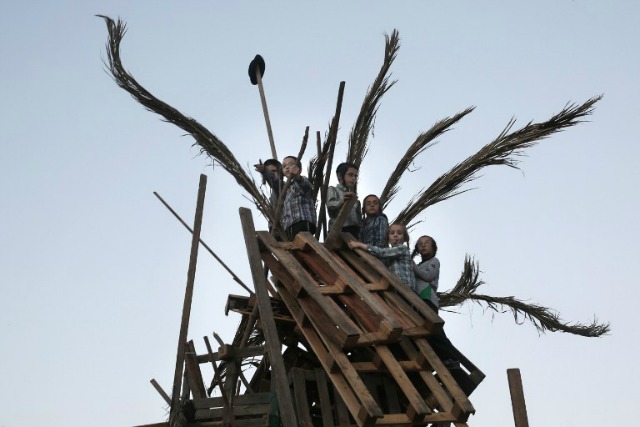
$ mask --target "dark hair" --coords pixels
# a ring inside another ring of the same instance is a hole
[[[283,163],[286,158],[291,158],[295,159],[296,163],[296,164],[301,171],[302,171],[302,165],[300,161],[298,160],[296,156],[285,156],[283,159]]]
[[[436,254],[438,249],[437,244],[434,238],[428,235],[424,235],[419,237],[414,247],[411,258],[414,258],[418,253],[418,243],[421,238],[426,237],[430,239],[431,239],[432,245],[434,250],[433,253],[434,258]]]
[[[365,208],[367,199],[371,197],[375,197],[378,201],[379,205],[379,214],[382,214],[382,208],[380,199],[377,195],[373,194],[370,194],[365,197],[364,198],[362,202],[362,214],[363,218],[366,217]]]
[[[277,170],[281,170],[282,166],[281,164],[278,160],[274,159],[268,159],[263,163],[265,167],[270,165],[274,165],[279,169]]]
[[[359,170],[359,169],[355,164],[347,162],[338,165],[336,169],[336,175],[339,177],[344,177],[344,176],[348,170],[348,169],[353,168],[357,170]]]

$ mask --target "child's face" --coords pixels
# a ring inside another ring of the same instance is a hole
[[[433,240],[428,236],[422,236],[417,242],[417,248],[418,252],[422,257],[427,258],[433,257],[434,253],[434,249]]]
[[[297,175],[299,172],[299,168],[298,168],[296,159],[292,157],[288,157],[283,160],[282,168],[283,166],[283,174],[288,178],[289,178],[293,175]]]
[[[389,243],[393,246],[397,246],[405,242],[406,240],[405,232],[403,227],[397,224],[395,224],[390,226],[388,233],[389,235]]]
[[[378,215],[380,212],[380,203],[377,197],[370,196],[364,200],[364,211],[367,216],[371,216]]]
[[[358,177],[358,171],[356,168],[350,167],[346,171],[342,180],[342,184],[349,189],[352,190],[354,189],[357,183]]]

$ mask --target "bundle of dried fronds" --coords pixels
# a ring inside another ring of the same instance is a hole
[[[524,154],[523,150],[532,146],[551,135],[582,122],[584,117],[591,114],[595,103],[603,97],[597,96],[580,105],[569,104],[560,112],[545,122],[539,123],[530,122],[519,130],[509,133],[515,123],[515,119],[511,119],[505,128],[495,140],[481,148],[478,152],[452,168],[451,170],[440,177],[430,186],[414,197],[410,203],[404,208],[393,222],[408,224],[428,207],[434,204],[470,190],[459,190],[462,185],[476,179],[478,173],[482,168],[493,165],[504,165],[518,169],[518,160],[513,158]]]
[[[577,323],[564,323],[557,312],[545,307],[535,304],[529,304],[511,296],[505,297],[495,297],[476,293],[477,289],[484,283],[479,277],[479,264],[467,256],[465,260],[463,272],[455,287],[449,291],[438,295],[441,307],[459,306],[469,300],[497,313],[503,313],[509,309],[512,313],[517,324],[521,324],[527,320],[531,322],[541,334],[547,331],[555,332],[559,331],[587,337],[599,337],[608,333],[610,329],[610,323],[598,323],[596,318],[588,325]]]
[[[375,80],[366,95],[355,123],[352,128],[349,140],[347,161],[360,166],[368,150],[367,145],[368,138],[372,131],[374,126],[376,114],[378,110],[380,100],[385,93],[397,82],[395,81],[389,82],[390,75],[388,75],[389,70],[397,55],[400,45],[399,33],[395,29],[390,36],[386,35],[385,53],[382,66]]]
[[[420,134],[407,150],[388,179],[384,189],[379,197],[382,205],[381,209],[383,212],[400,189],[398,183],[403,174],[417,157],[421,153],[436,143],[435,139],[449,130],[456,123],[465,116],[473,111],[476,107],[470,107],[452,117],[448,117],[437,122],[426,132]]]
[[[172,123],[184,130],[194,138],[202,153],[205,153],[215,160],[224,169],[233,176],[237,183],[248,192],[259,211],[273,223],[278,223],[273,219],[273,214],[264,195],[259,191],[254,181],[242,167],[228,147],[212,133],[194,119],[184,115],[179,111],[155,97],[134,79],[124,68],[120,56],[120,44],[126,32],[126,26],[120,19],[116,22],[110,18],[102,15],[98,15],[106,21],[109,34],[109,39],[107,44],[108,70],[118,85],[133,96],[136,100],[148,109],[162,116],[165,121]]]

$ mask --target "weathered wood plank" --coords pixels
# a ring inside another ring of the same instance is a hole
[[[520,370],[516,368],[507,369],[507,375],[514,417],[515,427],[529,427],[526,405],[520,372]]]
[[[178,341],[175,371],[172,392],[170,411],[172,413],[179,409],[180,391],[180,387],[183,375],[185,354],[185,345],[187,338],[193,291],[196,268],[203,213],[207,179],[206,175],[201,174],[200,177],[196,211],[194,221],[194,230],[192,236],[190,258],[182,313],[181,324]]]
[[[187,376],[192,394],[194,398],[205,398],[206,394],[205,387],[203,383],[201,370],[197,361],[195,347],[192,339],[187,344],[187,348],[185,361]]]
[[[297,427],[298,423],[297,417],[292,403],[292,399],[287,382],[287,377],[281,352],[281,345],[271,309],[271,305],[263,270],[256,234],[250,210],[245,208],[240,208],[240,216],[251,270],[257,297],[260,317],[265,337],[267,351],[272,368],[273,374],[272,378],[275,382],[275,387],[277,395],[282,422],[285,427]]]

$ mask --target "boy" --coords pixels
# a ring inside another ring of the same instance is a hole
[[[281,174],[281,169],[282,167],[279,161],[275,159],[268,159],[263,163],[255,164],[254,166],[256,171],[262,174],[263,178],[263,183],[267,183],[271,189],[270,200],[273,208],[275,209],[279,196],[281,190],[283,186]]]
[[[336,173],[339,183],[336,187],[330,186],[328,190],[328,196],[326,204],[329,217],[329,229],[331,229],[344,203],[352,198],[357,198],[356,188],[358,177],[358,167],[351,163],[342,163],[336,168]],[[360,231],[362,224],[360,200],[357,201],[342,227],[342,231],[351,233],[356,239],[360,239]]]
[[[308,231],[313,234],[316,229],[316,218],[315,203],[312,196],[312,186],[309,180],[305,177],[300,175],[301,169],[301,164],[296,157],[288,156],[283,159],[283,174],[291,183],[285,196],[282,214],[280,221],[289,239],[293,240],[296,234],[302,231]]]

